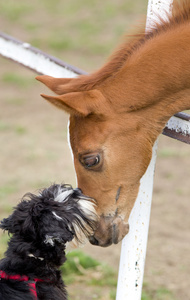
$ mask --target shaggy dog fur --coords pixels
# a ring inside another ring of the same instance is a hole
[[[2,221],[0,226],[3,230],[7,230],[11,235],[7,250],[5,254],[5,258],[0,261],[0,300],[67,300],[67,295],[60,271],[58,269],[66,260],[65,253],[66,243],[70,242],[74,239],[74,244],[82,242],[84,236],[88,237],[94,232],[96,221],[96,215],[93,201],[89,198],[83,195],[79,189],[72,189],[71,186],[54,184],[47,189],[41,191],[38,195],[30,194],[26,194],[10,216]]]

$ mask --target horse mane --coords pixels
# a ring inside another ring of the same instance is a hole
[[[132,36],[131,41],[125,41],[110,57],[107,62],[103,67],[96,71],[88,75],[82,75],[76,78],[69,83],[63,86],[63,93],[66,93],[76,91],[84,91],[93,89],[102,84],[107,80],[115,76],[125,64],[130,57],[143,45],[148,41],[165,32],[175,28],[189,21],[190,19],[190,0],[180,0],[179,2],[175,1],[173,5],[172,14],[166,14],[167,18],[165,19],[158,15],[159,22],[155,22],[152,27],[147,30],[149,31],[139,33],[139,34]]]

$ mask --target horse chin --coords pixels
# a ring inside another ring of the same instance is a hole
[[[126,221],[125,223],[120,216],[115,217],[107,216],[101,216],[96,230],[93,236],[89,237],[89,239],[90,243],[97,246],[106,247],[110,246],[112,244],[118,244],[124,237],[129,231],[129,225]]]

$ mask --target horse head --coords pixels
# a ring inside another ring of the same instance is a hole
[[[75,168],[77,176],[78,186],[85,194],[93,198],[97,201],[97,212],[100,217],[96,232],[89,240],[93,244],[103,246],[108,246],[113,243],[118,243],[129,231],[128,219],[138,193],[140,180],[146,170],[151,158],[153,141],[147,135],[147,128],[142,116],[137,112],[132,112],[130,107],[128,110],[123,103],[123,108],[120,101],[121,97],[117,97],[118,102],[110,98],[111,90],[106,94],[105,88],[94,89],[83,91],[68,91],[71,87],[71,83],[65,83],[65,81],[47,76],[41,76],[37,79],[44,83],[55,92],[61,94],[57,96],[53,96],[41,95],[47,100],[70,114],[69,130],[70,142],[73,154]],[[77,79],[72,79],[72,85],[73,85]]]
[[[47,100],[70,114],[70,123],[69,127],[71,148],[73,153],[75,169],[77,174],[78,186],[84,193],[97,201],[97,210],[99,219],[95,233],[89,240],[93,245],[108,246],[113,243],[118,243],[129,231],[128,219],[138,193],[141,178],[144,174],[152,157],[152,146],[168,120],[173,114],[186,109],[190,109],[190,71],[188,67],[190,63],[190,47],[189,26],[186,19],[190,19],[189,12],[184,12],[189,8],[189,4],[183,7],[184,13],[177,9],[175,15],[145,35],[143,34],[123,46],[116,52],[108,63],[95,73],[88,75],[83,75],[73,79],[55,78],[48,76],[42,76],[36,77],[55,93],[55,96],[41,95]]]

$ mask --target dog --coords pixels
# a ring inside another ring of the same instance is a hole
[[[84,242],[84,240],[94,232],[96,226],[97,218],[95,207],[95,202],[90,198],[82,194],[81,189],[74,189],[69,185],[64,185],[53,184],[49,188],[42,190],[36,195],[30,193],[26,194],[10,216],[2,220],[0,224],[0,228],[7,231],[11,236],[5,256],[0,262],[0,300],[67,300],[67,293],[59,268],[66,260],[65,250],[67,245],[72,243],[75,247]]]

